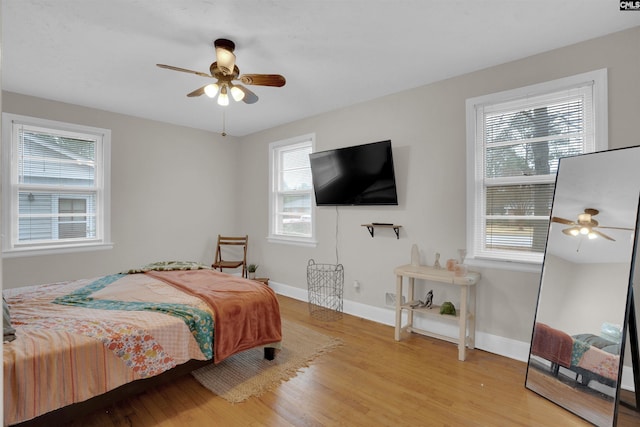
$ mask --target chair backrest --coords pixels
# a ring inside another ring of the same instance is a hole
[[[242,236],[226,236],[218,235],[216,251],[213,267],[222,270],[222,268],[236,268],[242,266],[242,272],[243,278],[247,276],[246,266],[247,264],[246,260],[248,241],[248,235]],[[234,252],[233,255],[234,259],[226,259],[227,256],[231,256],[231,252],[223,250],[222,246],[233,246],[237,247],[242,246],[241,251]]]

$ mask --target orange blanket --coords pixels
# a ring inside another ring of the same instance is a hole
[[[571,360],[573,345],[573,339],[567,334],[559,330],[552,328],[545,324],[537,322],[535,325],[532,342],[531,353],[564,367],[568,369],[571,365]]]
[[[274,291],[261,283],[213,270],[193,270],[179,271],[151,271],[144,273],[174,286],[181,290],[201,298],[210,305],[214,312],[214,363],[218,363],[236,353],[258,346],[280,342],[282,338],[279,305]]]

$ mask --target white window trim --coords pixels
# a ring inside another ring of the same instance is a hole
[[[111,130],[50,120],[9,113],[2,113],[2,240],[2,257],[7,258],[80,252],[108,249],[112,249],[110,218],[111,197],[110,190],[111,150]],[[13,209],[17,209],[17,201],[13,199],[12,176],[17,167],[13,158],[13,122],[31,126],[37,126],[49,129],[82,133],[95,135],[101,138],[101,152],[97,153],[101,164],[97,178],[101,184],[101,190],[97,201],[102,217],[102,226],[97,239],[87,242],[81,242],[39,245],[13,247],[14,218],[12,216]]]
[[[520,261],[490,258],[483,258],[474,253],[476,216],[479,204],[477,186],[482,184],[477,178],[479,172],[476,157],[476,131],[477,127],[476,112],[476,107],[480,105],[502,103],[524,98],[568,89],[582,85],[587,82],[593,82],[594,128],[595,151],[600,151],[608,149],[608,103],[607,68],[519,88],[472,98],[466,100],[467,170],[467,246],[468,254],[464,261],[471,266],[513,270],[527,272],[541,272],[542,256],[539,261]]]
[[[269,198],[269,224],[267,240],[272,243],[276,243],[285,244],[308,247],[316,247],[318,243],[316,237],[316,213],[313,190],[311,190],[312,201],[311,212],[311,237],[308,238],[304,237],[286,236],[275,233],[275,219],[274,215],[275,209],[275,189],[277,184],[275,181],[277,178],[275,174],[275,159],[274,155],[275,151],[281,147],[298,144],[311,140],[311,151],[315,152],[315,134],[311,133],[270,143],[268,147],[269,153],[269,186],[268,190]]]

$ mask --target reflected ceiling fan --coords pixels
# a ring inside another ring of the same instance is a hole
[[[579,214],[577,221],[573,221],[558,217],[552,217],[550,222],[554,222],[572,226],[562,230],[563,233],[572,236],[586,235],[591,239],[597,238],[599,236],[612,241],[616,240],[596,229],[634,230],[631,228],[620,227],[600,226],[599,222],[592,218],[600,212],[596,209],[590,208],[586,208],[583,213]]]
[[[216,55],[216,61],[211,64],[209,69],[210,73],[201,72],[163,64],[155,64],[160,68],[189,73],[216,80],[191,92],[186,96],[194,97],[205,94],[213,99],[218,94],[218,105],[225,106],[229,104],[229,94],[236,101],[242,101],[248,104],[252,104],[258,101],[258,96],[243,85],[282,87],[287,82],[281,74],[240,74],[239,68],[235,65],[236,57],[234,53],[235,45],[230,39],[216,39],[214,44]],[[239,81],[243,84],[234,83]]]

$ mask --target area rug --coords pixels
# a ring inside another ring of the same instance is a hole
[[[205,387],[217,395],[232,403],[239,403],[253,396],[257,396],[294,377],[312,362],[315,358],[334,349],[343,344],[339,339],[322,334],[297,323],[282,319],[282,348],[276,351],[276,357],[272,362],[263,358],[263,349],[253,349],[234,355],[217,365],[209,365],[192,372],[193,376]]]

